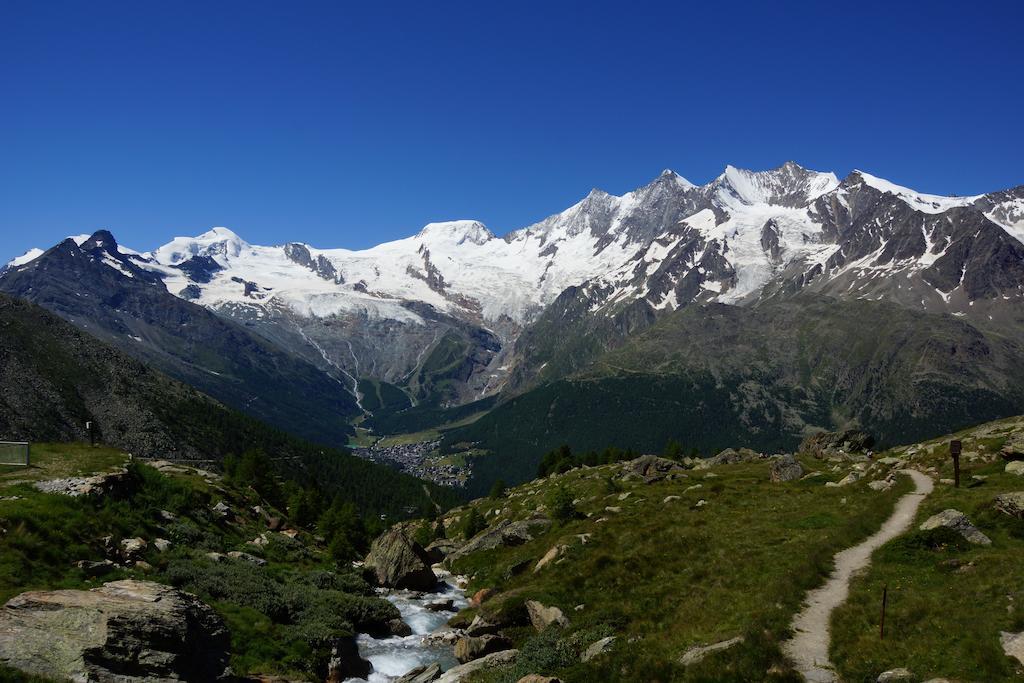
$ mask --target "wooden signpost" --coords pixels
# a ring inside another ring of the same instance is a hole
[[[885,621],[887,602],[887,583],[883,588],[882,604],[881,608],[880,629],[880,639],[884,639],[885,631]]]
[[[962,444],[960,440],[952,440],[950,443],[950,453],[953,461],[954,471],[954,486],[959,489],[960,483],[960,464],[959,460],[962,450]]]

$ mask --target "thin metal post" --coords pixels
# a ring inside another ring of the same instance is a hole
[[[883,588],[883,593],[881,610],[880,629],[880,639],[884,639],[885,631],[885,620],[887,601],[887,584]]]

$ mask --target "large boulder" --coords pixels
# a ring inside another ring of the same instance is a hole
[[[846,459],[849,455],[865,453],[874,446],[875,440],[870,434],[856,429],[851,429],[839,432],[820,432],[807,436],[802,442],[799,449],[800,453],[806,453],[818,459]]]
[[[424,548],[407,534],[406,530],[400,527],[394,527],[376,539],[373,543],[365,561],[366,568],[371,570],[377,583],[385,587],[427,591],[431,590],[437,585],[437,578],[431,567],[431,561]]]
[[[777,483],[788,482],[800,479],[804,473],[803,468],[793,455],[784,455],[773,460],[770,469],[770,481]]]
[[[537,631],[542,631],[550,626],[567,627],[569,623],[562,610],[554,606],[547,607],[538,601],[528,600],[525,604],[529,617],[531,623]]]
[[[717,466],[735,464],[758,461],[764,458],[764,455],[748,448],[741,448],[739,449],[727,448],[714,456],[701,460],[696,463],[694,468],[702,470]]]
[[[685,468],[675,461],[652,455],[645,455],[626,462],[622,467],[622,477],[642,479],[647,485],[658,481],[685,473]]]
[[[460,663],[466,663],[496,652],[511,649],[513,645],[508,638],[498,635],[485,635],[477,637],[462,637],[455,643],[454,654]]]
[[[1024,476],[1024,461],[1020,460],[1014,460],[1007,463],[1005,467],[1005,472],[1008,474],[1015,474],[1019,476]]]
[[[745,641],[741,635],[737,637],[709,645],[697,645],[689,647],[683,654],[680,659],[680,663],[685,666],[689,666],[698,663],[711,654],[731,648]]]
[[[447,556],[446,562],[453,562],[479,551],[493,549],[498,547],[517,546],[531,541],[538,535],[546,531],[551,525],[551,520],[543,516],[537,516],[519,521],[503,520],[494,526],[479,533],[458,549]]]
[[[944,527],[951,529],[957,532],[970,543],[982,545],[991,545],[991,540],[969,521],[965,514],[955,509],[947,509],[931,517],[919,526],[921,530],[929,530]]]
[[[228,631],[218,614],[194,596],[164,585],[146,581],[122,580],[91,590],[38,591],[23,593],[9,600],[0,611],[0,664],[39,676],[61,680],[116,681],[124,683],[221,680],[230,675],[228,668],[230,640]]]
[[[476,673],[515,663],[520,651],[514,649],[497,652],[450,669],[437,679],[438,683],[464,683],[470,680]]]
[[[426,665],[422,665],[415,668],[396,680],[395,683],[430,683],[436,680],[441,674],[441,667],[436,663]]]

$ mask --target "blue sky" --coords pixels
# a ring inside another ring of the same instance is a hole
[[[6,2],[0,11],[0,260],[66,236],[108,227],[125,244],[147,250],[175,236],[226,224],[254,244],[302,240],[318,246],[360,247],[408,235],[430,220],[478,218],[500,234],[570,206],[595,186],[616,193],[631,190],[671,167],[698,184],[716,176],[727,163],[758,170],[790,160],[843,175],[856,167],[926,192],[969,194],[1024,183],[1022,3],[623,3],[325,3],[246,0],[242,2]]]

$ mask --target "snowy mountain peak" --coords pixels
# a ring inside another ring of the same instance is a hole
[[[778,168],[755,172],[728,165],[722,174],[711,183],[720,201],[726,206],[766,204],[790,207],[805,205],[817,197],[838,187],[839,181],[834,173],[809,170],[790,160]]]
[[[242,239],[230,229],[223,227],[216,227],[196,237],[176,237],[170,242],[154,251],[153,256],[158,262],[173,266],[197,256],[209,257],[226,261],[232,258],[237,258],[243,251],[251,248],[249,244]]]
[[[659,179],[669,179],[675,181],[682,189],[690,189],[696,187],[695,185],[688,180],[671,169],[664,169],[660,174]]]
[[[417,235],[418,239],[436,243],[443,243],[457,246],[466,243],[481,245],[496,237],[482,222],[471,220],[456,220],[452,221],[430,223],[423,227]]]
[[[895,195],[911,207],[921,212],[934,214],[943,212],[952,208],[970,205],[976,202],[982,196],[944,196],[921,193],[859,170],[854,170],[847,180],[852,183],[862,183],[883,193]]]

